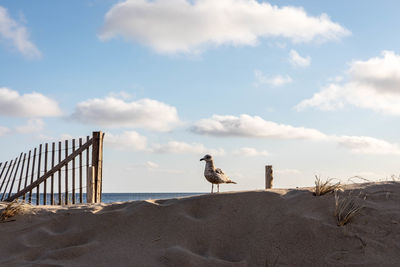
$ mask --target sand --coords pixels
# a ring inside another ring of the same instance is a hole
[[[358,196],[364,207],[360,214],[343,227],[338,227],[334,215],[334,194],[314,197],[311,188],[280,190],[233,192],[213,194],[175,199],[61,207],[48,206],[36,207],[25,205],[22,213],[7,220],[16,220],[0,224],[0,266],[191,266],[400,266],[400,183],[386,182],[347,186],[344,193]]]

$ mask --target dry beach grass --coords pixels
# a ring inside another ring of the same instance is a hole
[[[270,266],[396,266],[400,261],[400,205],[400,184],[395,182],[344,185],[335,203],[335,194],[313,196],[314,188],[278,189],[212,194],[168,200],[136,201],[120,203],[49,207],[35,207],[27,205],[23,212],[15,215],[12,222],[0,224],[0,266],[187,266]],[[363,208],[361,212],[352,212],[356,206],[347,196],[356,196]],[[345,219],[347,213],[347,224],[338,227],[338,216]],[[0,209],[8,205],[2,202]]]

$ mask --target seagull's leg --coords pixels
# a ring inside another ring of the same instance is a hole
[[[212,185],[211,193],[213,193],[213,182]]]
[[[219,192],[219,184],[217,184],[218,194]]]

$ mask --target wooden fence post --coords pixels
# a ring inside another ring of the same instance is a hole
[[[102,184],[102,165],[103,151],[102,153],[103,147],[103,139],[104,135],[105,134],[100,131],[98,132],[93,132],[93,136],[92,157],[92,167],[94,168],[93,172],[94,180],[94,203],[98,203],[101,202]]]
[[[94,192],[95,194],[94,185],[95,185],[94,180],[94,167],[89,167],[88,169],[87,176],[87,180],[86,201],[88,203],[95,203]]]
[[[273,173],[272,166],[270,165],[266,165],[265,168],[265,189],[270,189],[272,188],[273,180]]]

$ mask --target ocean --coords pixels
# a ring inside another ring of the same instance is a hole
[[[139,200],[160,199],[167,199],[181,197],[191,196],[198,195],[202,195],[206,193],[103,193],[102,196],[102,202],[107,203],[126,201]]]
[[[128,201],[146,200],[155,199],[167,199],[172,198],[183,197],[207,194],[205,193],[194,192],[190,193],[182,193],[176,192],[178,193],[102,193],[102,202],[105,203],[121,202]],[[32,193],[31,202],[34,206],[36,203],[36,193]],[[44,194],[40,193],[40,205],[44,205]],[[49,205],[51,197],[50,194],[46,194],[46,204]],[[57,205],[58,202],[58,194],[54,194],[54,200]],[[79,203],[79,194],[75,194],[76,203]],[[86,195],[87,194],[83,193],[83,203],[86,203]],[[65,195],[61,194],[62,203],[65,203]],[[70,203],[72,203],[72,194],[69,194],[68,198]],[[29,196],[28,192],[26,196],[26,200],[28,203]],[[0,199],[1,199],[3,194],[0,194]],[[3,198],[5,199],[8,197],[6,196]]]

